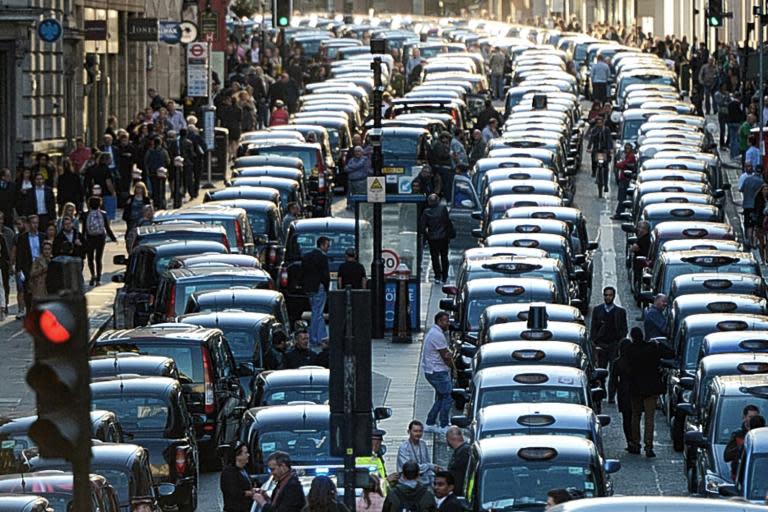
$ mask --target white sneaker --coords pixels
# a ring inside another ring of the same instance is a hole
[[[440,428],[436,426],[438,425],[431,425],[427,424],[426,426],[425,424],[424,431],[426,433],[434,433]]]

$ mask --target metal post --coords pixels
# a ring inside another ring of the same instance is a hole
[[[72,510],[83,511],[92,511],[90,475],[90,458],[85,458],[81,460],[72,462],[73,484],[73,495]]]
[[[203,114],[203,123],[206,145],[206,156],[207,182],[201,187],[204,189],[211,189],[215,188],[212,178],[212,155],[215,145],[215,115],[216,109],[214,105],[212,71],[212,42],[207,42],[207,51],[208,55],[207,60],[208,88],[208,101],[206,107],[202,108]]]
[[[764,54],[763,48],[764,40],[764,31],[763,22],[764,8],[762,0],[758,4],[758,17],[756,27],[758,31],[759,85],[758,83],[759,101],[758,117],[760,129],[759,136],[759,145],[762,164],[762,158],[765,154],[764,133],[765,119],[763,118],[764,100],[764,66],[763,62]]]
[[[344,502],[348,509],[353,512],[356,510],[355,481],[355,470],[356,464],[354,452],[355,422],[356,417],[354,413],[355,399],[356,358],[353,346],[356,341],[353,334],[352,289],[348,285],[345,290],[345,318],[344,341],[344,406],[345,428],[344,478]]]
[[[372,321],[372,337],[377,339],[384,338],[384,265],[382,257],[382,210],[381,203],[373,203],[373,259],[371,267]],[[381,57],[375,56],[372,65],[374,80],[373,115],[375,131],[380,134],[382,123],[382,99],[383,91],[381,71]],[[380,139],[372,148],[372,166],[374,176],[382,176],[383,158]]]

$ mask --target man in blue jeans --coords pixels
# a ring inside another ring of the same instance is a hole
[[[330,239],[321,235],[316,242],[316,248],[302,256],[302,267],[303,289],[307,294],[311,308],[310,339],[310,344],[316,348],[328,336],[323,314],[330,281],[329,267],[327,253],[330,246]]]
[[[435,390],[435,401],[427,416],[425,432],[431,432],[443,434],[447,431],[451,406],[452,377],[453,363],[448,347],[446,334],[449,326],[449,314],[441,310],[434,317],[434,324],[424,337],[421,363],[426,379]],[[441,423],[437,425],[438,415]]]

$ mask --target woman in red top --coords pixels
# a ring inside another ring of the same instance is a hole
[[[623,203],[626,199],[627,195],[627,189],[631,180],[630,176],[626,171],[634,171],[637,163],[633,145],[630,143],[626,143],[624,149],[624,154],[623,158],[615,163],[615,168],[617,173],[618,195],[615,213],[612,219],[621,221],[620,216],[624,209]]]
[[[288,124],[289,118],[289,114],[282,100],[277,100],[275,103],[275,107],[271,114],[269,126],[273,126],[284,125]]]

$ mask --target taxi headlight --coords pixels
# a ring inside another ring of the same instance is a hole
[[[719,494],[718,489],[720,485],[727,484],[728,482],[714,474],[708,473],[705,477],[705,489],[707,493]]]
[[[692,394],[692,390],[684,390],[682,393],[682,401],[685,402],[689,403]]]
[[[622,117],[620,112],[616,111],[615,111],[611,113],[610,118],[612,122],[616,124],[620,123]]]

